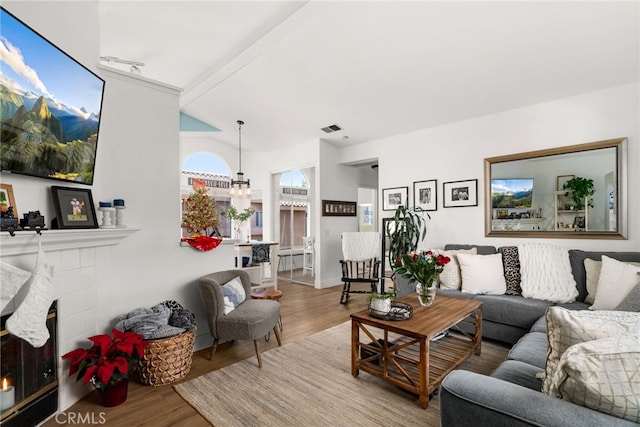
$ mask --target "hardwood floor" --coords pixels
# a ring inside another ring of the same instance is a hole
[[[50,419],[44,426],[93,424],[90,420],[94,420],[96,424],[127,427],[138,426],[190,426],[209,426],[208,422],[202,417],[176,393],[171,385],[156,387],[145,386],[132,381],[129,386],[128,399],[124,404],[113,408],[104,408],[96,391],[93,392],[55,418]],[[280,281],[278,285],[283,292],[281,311],[284,329],[282,334],[283,344],[290,343],[348,320],[350,313],[366,308],[367,304],[365,295],[352,295],[348,304],[344,305],[339,303],[342,286],[319,290],[309,286]],[[194,353],[192,369],[183,381],[187,381],[204,374],[224,367],[247,358],[255,358],[253,342],[248,341],[238,341],[220,345],[212,361],[208,360],[210,347]],[[262,341],[262,350],[266,351],[278,345],[273,334],[269,342]],[[86,423],[79,423],[78,419],[84,419]]]

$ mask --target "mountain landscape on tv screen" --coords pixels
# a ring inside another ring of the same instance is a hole
[[[25,23],[0,6],[0,24],[2,31],[0,38],[0,128],[0,171],[92,184],[97,147],[104,80],[53,44]]]
[[[492,179],[491,184],[492,208],[531,208],[533,196],[533,179],[528,179]]]
[[[26,173],[34,175],[91,183],[97,143],[99,120],[97,115],[88,113],[84,108],[73,108],[31,92],[20,93],[0,83],[0,117],[2,118],[0,138],[2,145],[1,161],[3,170]]]

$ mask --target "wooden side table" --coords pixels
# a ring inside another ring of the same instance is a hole
[[[251,292],[251,299],[267,299],[272,300],[279,301],[283,294],[282,290],[273,289],[269,288],[260,292]],[[281,331],[283,330],[283,326],[281,316],[278,322],[278,325]]]

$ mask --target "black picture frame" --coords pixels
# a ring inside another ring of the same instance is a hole
[[[417,181],[413,183],[413,195],[414,209],[417,211],[437,211],[437,182],[436,178],[431,180]]]
[[[447,182],[443,182],[443,208],[459,207],[478,206],[478,196],[477,187],[478,189],[477,179],[469,179],[471,180],[466,180]]]
[[[576,216],[575,218],[574,216],[573,228],[584,229],[586,225],[585,217],[583,216]]]
[[[53,220],[51,229],[89,229],[98,228],[96,213],[90,189],[55,186],[51,186],[51,191],[53,199],[56,218]]]
[[[404,206],[408,208],[408,187],[401,187],[387,188],[382,190],[383,206],[383,211],[394,211],[400,206]]]
[[[322,200],[322,216],[357,216],[357,202],[342,201],[326,200]]]

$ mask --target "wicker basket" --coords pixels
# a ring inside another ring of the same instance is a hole
[[[158,386],[170,384],[183,378],[190,372],[195,338],[195,333],[191,331],[167,338],[154,340],[148,340],[149,344],[144,348],[144,357],[139,360],[138,369],[140,382],[145,385]]]

